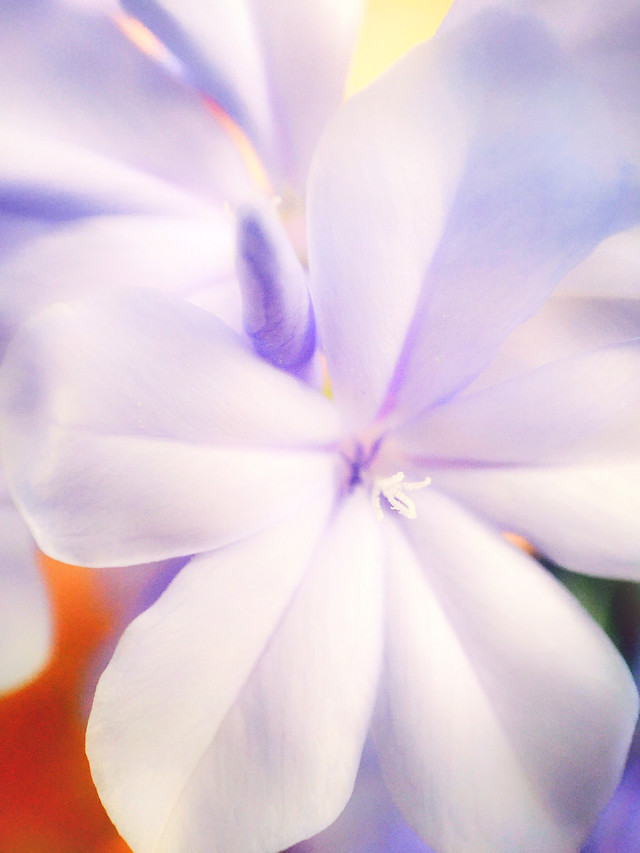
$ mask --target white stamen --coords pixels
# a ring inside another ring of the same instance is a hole
[[[403,492],[421,489],[431,484],[431,477],[426,477],[423,481],[411,482],[404,482],[405,472],[399,472],[391,476],[376,478],[373,485],[372,502],[378,518],[382,520],[384,516],[381,504],[381,495],[385,498],[391,507],[405,517],[412,519],[417,517],[415,503]]]

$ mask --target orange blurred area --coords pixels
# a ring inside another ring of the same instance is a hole
[[[130,849],[119,837],[105,813],[95,791],[84,751],[84,738],[87,677],[91,671],[96,651],[109,636],[117,616],[115,605],[107,600],[92,570],[64,565],[43,557],[41,564],[50,591],[56,630],[54,655],[46,669],[28,686],[0,700],[0,852],[5,853],[126,853]]]

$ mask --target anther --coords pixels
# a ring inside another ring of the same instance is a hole
[[[431,477],[425,477],[422,481],[412,482],[405,481],[405,472],[398,472],[390,477],[379,477],[374,480],[372,495],[372,502],[378,519],[382,520],[384,516],[381,504],[381,497],[385,498],[391,508],[407,518],[415,519],[417,515],[414,501],[405,494],[406,491],[412,491],[424,488],[431,483]]]

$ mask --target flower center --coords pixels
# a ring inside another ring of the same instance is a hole
[[[367,451],[359,441],[350,454],[343,454],[350,468],[347,486],[349,492],[359,485],[371,488],[371,503],[378,519],[382,520],[384,516],[383,503],[406,518],[415,519],[417,515],[415,503],[407,493],[427,487],[432,482],[429,476],[417,481],[408,481],[404,472],[399,471],[389,476],[377,476],[373,470],[375,460],[375,468],[386,467],[391,460],[384,460],[377,458],[381,443],[379,439]]]

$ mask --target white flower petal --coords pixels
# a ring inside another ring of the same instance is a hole
[[[381,776],[375,752],[370,742],[365,745],[357,779],[351,799],[338,819],[327,829],[311,838],[289,849],[286,853],[354,853],[432,853],[410,828],[392,801]]]
[[[565,277],[558,291],[562,294],[596,298],[640,299],[640,228],[636,227],[615,234],[598,245],[588,257]]]
[[[327,452],[341,436],[332,405],[320,394],[258,359],[221,321],[200,309],[150,290],[127,290],[112,298],[55,305],[26,325],[10,345],[3,366],[5,409],[2,426],[8,480],[42,549],[61,560],[88,565],[129,565],[207,550],[249,533],[287,513],[334,481],[337,455]]]
[[[607,637],[570,595],[545,570],[433,491],[420,492],[418,521],[404,523],[404,533],[389,529],[388,644],[385,679],[374,733],[387,782],[399,808],[429,844],[446,853],[541,853],[574,853],[619,781],[637,713],[637,695],[629,671]]]
[[[380,548],[374,519],[365,501],[357,497],[342,507],[318,542],[328,509],[315,507],[283,525],[191,562],[175,579],[157,603],[128,628],[98,686],[88,729],[88,752],[99,793],[119,831],[138,853],[185,850],[195,853],[272,853],[320,830],[337,817],[351,793],[370,716],[377,681],[381,640]]]

